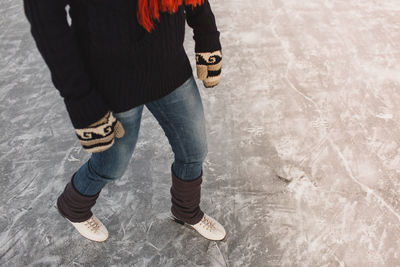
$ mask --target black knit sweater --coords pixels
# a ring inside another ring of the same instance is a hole
[[[74,128],[83,128],[100,119],[107,111],[122,112],[134,107],[167,95],[189,78],[192,73],[191,66],[183,46],[185,30],[185,18],[194,31],[195,52],[210,52],[221,49],[215,19],[207,0],[196,8],[181,6],[175,14],[160,13],[160,21],[155,23],[155,28],[150,34],[138,24],[136,16],[137,0],[24,0],[25,13],[31,25],[31,31],[38,48],[50,70],[53,82],[63,98]],[[66,6],[69,6],[70,24],[67,19]]]

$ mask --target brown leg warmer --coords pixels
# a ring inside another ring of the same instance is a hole
[[[92,215],[91,208],[96,204],[96,200],[99,196],[100,192],[93,196],[85,196],[78,192],[72,184],[73,177],[70,182],[66,186],[63,193],[59,197],[57,201],[57,206],[60,213],[65,217],[72,222],[82,222],[88,220]]]
[[[171,198],[172,204],[171,211],[174,216],[178,219],[184,222],[192,225],[198,223],[202,218],[204,214],[199,207],[200,201],[201,192],[202,174],[194,180],[188,181],[182,180],[174,175],[172,170],[172,186],[170,190],[171,194]]]

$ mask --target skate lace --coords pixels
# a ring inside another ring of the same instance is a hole
[[[92,216],[90,219],[85,222],[85,225],[88,226],[91,231],[96,232],[100,227],[100,225],[94,217]]]
[[[216,228],[215,223],[209,219],[205,216],[204,215],[201,221],[201,222],[205,227],[205,228],[211,232],[212,230]]]

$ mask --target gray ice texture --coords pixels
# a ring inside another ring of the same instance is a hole
[[[170,204],[170,167],[173,155],[165,135],[149,112],[145,109],[138,145],[127,171],[121,179],[105,187],[93,211],[111,231],[106,243],[95,243],[81,237],[51,206],[74,172],[89,158],[76,139],[61,97],[51,84],[49,72],[35,46],[22,7],[22,1],[0,0],[0,242],[0,266],[7,266],[342,266],[400,266],[400,0],[350,0],[210,0],[216,17],[223,47],[223,73],[220,85],[208,90],[198,81],[205,108],[209,146],[209,153],[205,162],[201,204],[204,211],[219,220],[227,229],[227,239],[219,242],[205,240],[195,232],[168,219]],[[194,40],[188,27],[185,45],[194,65]]]

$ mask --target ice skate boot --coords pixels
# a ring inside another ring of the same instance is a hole
[[[221,240],[226,236],[226,232],[223,226],[213,218],[207,215],[201,210],[199,205],[200,203],[202,177],[202,173],[198,178],[189,181],[178,178],[172,170],[172,186],[170,190],[172,206],[171,207],[172,219],[181,224],[187,225],[194,229],[204,237],[210,240]]]
[[[82,222],[73,222],[63,216],[68,222],[72,224],[79,233],[86,238],[93,241],[99,242],[103,242],[108,238],[109,234],[107,229],[106,228],[98,218],[94,215],[87,220]],[[54,204],[54,207],[59,211],[57,207],[57,204]],[[60,213],[62,216],[61,212]]]
[[[53,205],[63,217],[74,226],[79,233],[86,238],[93,241],[102,242],[107,239],[109,234],[108,231],[101,221],[91,212],[91,209],[95,204],[100,192],[93,196],[85,196],[79,193],[75,188],[72,182],[73,178],[66,186],[63,193],[58,197],[57,202]]]
[[[215,241],[223,240],[226,236],[226,232],[224,228],[221,224],[211,217],[205,214],[204,215],[201,220],[197,223],[192,225],[184,222],[178,219],[174,216],[173,215],[171,216],[174,221],[183,225],[189,226],[190,227],[194,229],[201,235],[207,239]]]

